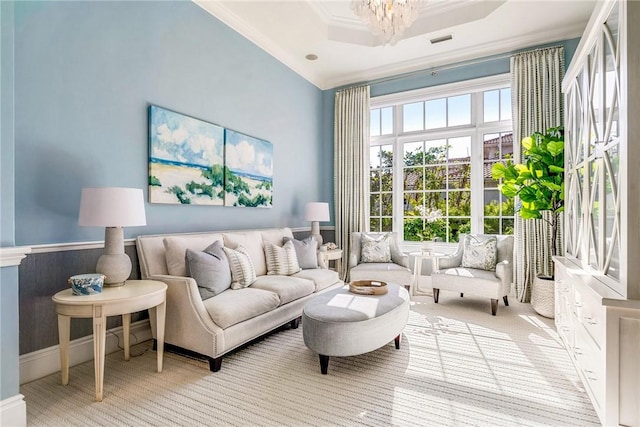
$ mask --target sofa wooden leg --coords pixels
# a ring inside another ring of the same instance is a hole
[[[503,295],[503,299],[505,306],[509,306],[508,298],[509,297],[505,295],[504,297]]]
[[[328,374],[327,373],[329,360],[329,356],[323,355],[320,354],[319,357],[320,361],[321,373],[324,375]]]
[[[401,335],[399,335],[395,338],[394,342],[395,340],[395,347],[396,349],[400,349],[400,343]]]
[[[296,329],[299,327],[301,320],[301,316],[299,317],[294,319],[290,321],[290,325],[291,329]]]
[[[461,299],[464,295],[463,293],[460,293],[460,294]]]
[[[433,288],[433,293],[434,303],[438,304],[439,294],[439,289]]]
[[[493,316],[495,316],[497,312],[498,304],[498,299],[491,299],[491,312]]]
[[[218,372],[221,368],[222,361],[222,357],[214,358],[209,357],[209,367],[211,372]]]

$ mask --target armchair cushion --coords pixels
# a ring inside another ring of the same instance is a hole
[[[391,262],[391,255],[390,244],[391,234],[386,234],[375,236],[366,234],[362,234],[361,249],[361,263],[386,263]]]
[[[464,247],[461,266],[465,268],[471,268],[491,271],[495,271],[497,252],[497,241],[496,237],[489,237],[485,239],[478,239],[471,235],[466,235],[464,238]]]

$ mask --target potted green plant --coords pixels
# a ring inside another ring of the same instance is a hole
[[[564,210],[564,134],[562,126],[548,129],[545,133],[536,132],[522,140],[523,154],[524,163],[516,164],[509,160],[505,163],[495,163],[492,168],[492,178],[503,180],[498,189],[508,198],[518,197],[520,201],[518,212],[519,216],[524,219],[540,219],[550,224],[552,237],[549,243],[549,250],[552,256],[558,255],[557,241],[559,230],[560,215]],[[543,299],[548,300],[549,296],[537,289],[535,282],[532,288],[532,305],[537,312],[547,317],[553,317],[553,303],[550,307],[542,308],[542,314],[536,306],[537,300]],[[544,278],[538,277],[541,281],[545,279],[551,282],[540,286],[545,286],[553,291],[553,276]],[[553,293],[550,294],[551,302],[553,302]],[[545,216],[545,211],[551,215]]]

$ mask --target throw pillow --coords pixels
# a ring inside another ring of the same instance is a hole
[[[223,248],[226,255],[229,261],[232,278],[231,289],[239,289],[247,287],[256,281],[256,275],[254,267],[250,257],[246,249],[242,246],[238,246],[235,250],[227,247]]]
[[[185,260],[187,273],[190,277],[194,278],[198,286],[198,289],[203,300],[210,298],[226,290],[231,286],[232,278],[228,259],[223,249],[221,242],[217,241],[201,252],[190,249],[186,249]]]
[[[390,240],[392,235],[389,233],[378,236],[374,236],[365,234],[362,234],[361,241],[361,263],[384,263],[391,262]]]
[[[312,235],[303,240],[299,240],[289,237],[283,237],[283,243],[290,241],[293,243],[299,265],[301,269],[314,269],[318,268],[317,247],[317,240]]]
[[[266,243],[264,248],[265,252],[268,274],[271,275],[291,275],[300,271],[301,269],[298,262],[294,245],[292,241],[288,241],[281,247],[277,245]]]
[[[473,268],[491,271],[495,270],[497,255],[497,238],[494,236],[490,237],[485,240],[480,240],[473,236],[469,235],[465,237],[463,254],[461,266],[465,268]]]

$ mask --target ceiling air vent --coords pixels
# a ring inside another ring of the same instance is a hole
[[[452,39],[452,35],[450,34],[448,35],[436,38],[430,40],[431,44],[441,43],[442,42],[447,41]]]

